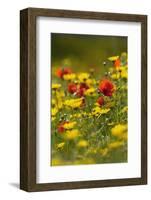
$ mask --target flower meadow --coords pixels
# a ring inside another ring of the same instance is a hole
[[[90,164],[116,163],[127,162],[127,141],[128,137],[127,116],[128,109],[127,102],[127,82],[128,74],[127,53],[121,51],[120,55],[108,57],[103,64],[104,68],[106,69],[103,75],[95,71],[95,69],[88,67],[86,71],[75,72],[73,66],[56,67],[55,72],[52,76],[51,91],[51,165],[54,166],[67,165]],[[106,63],[108,63],[107,68]]]

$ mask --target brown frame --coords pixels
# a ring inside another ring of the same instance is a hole
[[[89,188],[93,188],[113,186],[138,185],[143,184],[147,184],[147,16],[145,15],[124,14],[95,12],[63,10],[46,9],[34,8],[28,8],[20,11],[20,17],[20,189],[27,191],[35,191],[58,190],[68,189]],[[141,22],[141,178],[113,179],[115,180],[95,180],[85,181],[71,182],[49,183],[37,184],[36,181],[36,18],[39,16],[51,17],[74,18],[82,19],[99,20],[121,21],[134,22]]]

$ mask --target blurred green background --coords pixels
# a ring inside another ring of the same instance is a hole
[[[67,66],[72,68],[74,72],[83,71],[88,72],[89,68],[94,68],[97,73],[98,70],[100,74],[107,70],[105,68],[112,64],[107,61],[107,57],[119,55],[123,52],[127,52],[127,37],[116,36],[86,35],[72,34],[52,33],[51,36],[51,63],[54,70],[58,67],[63,67]],[[103,65],[104,62],[106,62],[106,66]]]

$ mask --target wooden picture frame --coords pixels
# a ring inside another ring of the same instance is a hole
[[[44,9],[36,8],[28,8],[20,11],[20,17],[20,189],[31,192],[36,191],[58,190],[73,189],[90,188],[94,188],[114,186],[137,185],[143,184],[147,184],[147,16],[145,15],[124,14],[112,13],[95,12],[63,10]],[[97,20],[129,22],[141,22],[141,177],[139,178],[112,179],[110,180],[94,180],[84,181],[70,182],[48,183],[36,183],[36,19],[38,16],[68,18],[83,20],[87,19],[92,20]]]

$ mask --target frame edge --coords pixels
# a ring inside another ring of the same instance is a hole
[[[20,189],[25,190],[27,191],[28,189],[28,155],[27,150],[28,146],[27,142],[28,138],[28,133],[27,135],[28,129],[28,9],[23,9],[25,10],[20,11]]]
[[[35,96],[36,90],[36,78],[35,57],[34,50],[35,52],[34,35],[34,31],[35,27],[34,25],[35,21],[33,17],[32,12],[28,8],[20,11],[20,189],[27,191],[32,191],[36,183],[36,151],[32,148],[36,149],[36,112],[36,94]]]
[[[33,92],[32,90],[36,88],[36,79],[31,79],[31,78],[36,78],[36,54],[35,56],[36,48],[36,44],[34,36],[36,36],[35,23],[36,17],[42,15],[51,17],[51,16],[75,18],[89,19],[88,13],[94,15],[91,19],[98,19],[102,17],[102,20],[111,20],[112,12],[108,17],[105,17],[107,13],[101,13],[97,18],[96,14],[99,14],[99,12],[80,11],[73,11],[49,9],[32,8],[28,8],[20,11],[20,189],[30,192],[41,191],[71,189],[89,188],[108,187],[132,185],[142,185],[147,184],[147,145],[144,149],[144,144],[148,145],[147,144],[147,121],[142,123],[142,130],[146,137],[144,137],[143,133],[141,137],[142,141],[141,154],[144,158],[141,161],[141,178],[135,178],[124,180],[105,180],[100,182],[91,180],[82,182],[52,183],[36,184],[36,155],[36,151],[32,152],[32,148],[36,148],[36,128],[34,120],[36,110],[35,109],[36,104],[34,99],[36,90]],[[143,108],[142,113],[142,117],[147,120],[147,116],[145,115],[147,112],[147,104],[145,105],[147,98],[147,81],[144,79],[147,78],[147,15],[140,15],[126,14],[125,19],[124,16],[125,14],[116,13],[116,16],[112,20],[116,20],[117,17],[123,16],[120,21],[141,22],[142,44],[142,48],[146,48],[145,49],[142,55],[142,65],[145,69],[142,68],[142,81],[146,81],[141,87],[146,87],[143,94],[146,95],[141,99],[143,99],[142,104]],[[48,13],[52,10],[52,14]],[[126,16],[129,16],[127,21]],[[64,15],[67,11],[67,13],[64,17]],[[32,112],[32,106],[34,107]],[[33,121],[34,123],[32,127]],[[31,133],[33,134],[31,137]]]

